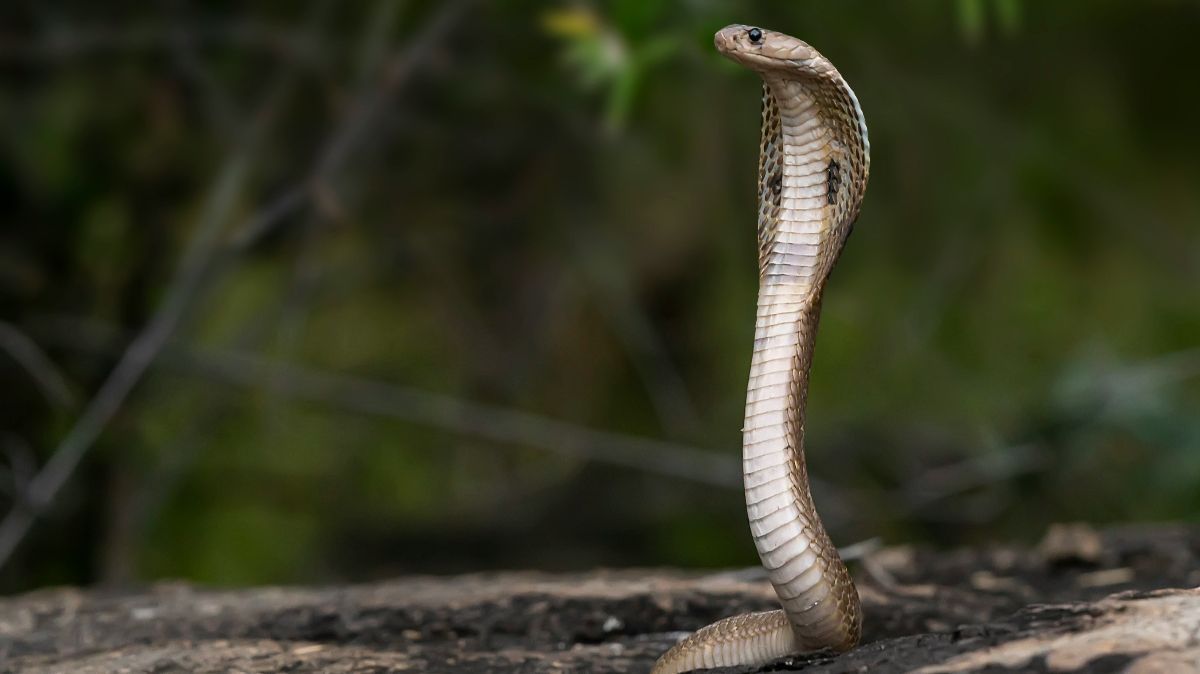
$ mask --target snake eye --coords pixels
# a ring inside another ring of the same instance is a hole
[[[752,43],[756,44],[760,43],[763,37],[762,31],[758,28],[752,28],[748,30],[747,34],[749,38]]]

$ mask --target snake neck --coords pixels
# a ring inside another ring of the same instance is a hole
[[[861,620],[855,588],[816,513],[810,491],[804,451],[805,419],[809,379],[825,281],[850,230],[840,216],[840,192],[847,192],[847,143],[831,134],[818,95],[798,83],[767,81],[764,87],[763,130],[760,158],[759,225],[760,288],[757,307],[755,339],[743,432],[743,474],[748,515],[755,545],[801,649],[849,649],[859,638]]]

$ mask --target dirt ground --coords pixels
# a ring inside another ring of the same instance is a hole
[[[317,588],[262,588],[222,591],[165,583],[134,593],[53,588],[0,600],[0,672],[122,672],[164,674],[181,672],[645,672],[661,652],[686,633],[727,615],[776,607],[772,592],[758,569],[705,575],[669,570],[600,571],[565,575],[517,572],[446,577],[411,577],[378,584]],[[1002,546],[942,552],[906,547],[881,548],[853,563],[865,610],[864,645],[842,655],[817,654],[787,659],[758,671],[853,672],[1200,672],[1200,589],[1200,557],[1200,526],[1129,526],[1097,532],[1086,526],[1056,526],[1035,549]]]

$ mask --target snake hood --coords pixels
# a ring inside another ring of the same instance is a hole
[[[768,87],[782,80],[811,77],[818,86],[835,83],[843,90],[853,108],[846,113],[856,120],[863,153],[862,161],[869,171],[870,145],[867,127],[860,103],[835,66],[824,56],[805,41],[781,32],[743,24],[732,24],[715,33],[714,42],[717,51],[731,60],[758,73]]]

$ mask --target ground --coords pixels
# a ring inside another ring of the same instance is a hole
[[[154,673],[195,672],[645,672],[660,653],[687,632],[729,614],[775,607],[772,592],[758,570],[701,574],[667,570],[621,570],[559,575],[517,572],[446,577],[410,577],[377,584],[319,588],[264,588],[222,591],[165,583],[135,593],[53,588],[0,600],[0,672]],[[908,547],[883,547],[853,563],[866,612],[863,645],[847,654],[799,656],[767,666],[766,671],[843,672],[1200,672],[1200,588],[1200,557],[1200,526],[1138,526],[1099,531],[1076,525],[1053,527],[1036,548],[1001,546],[944,552]]]

